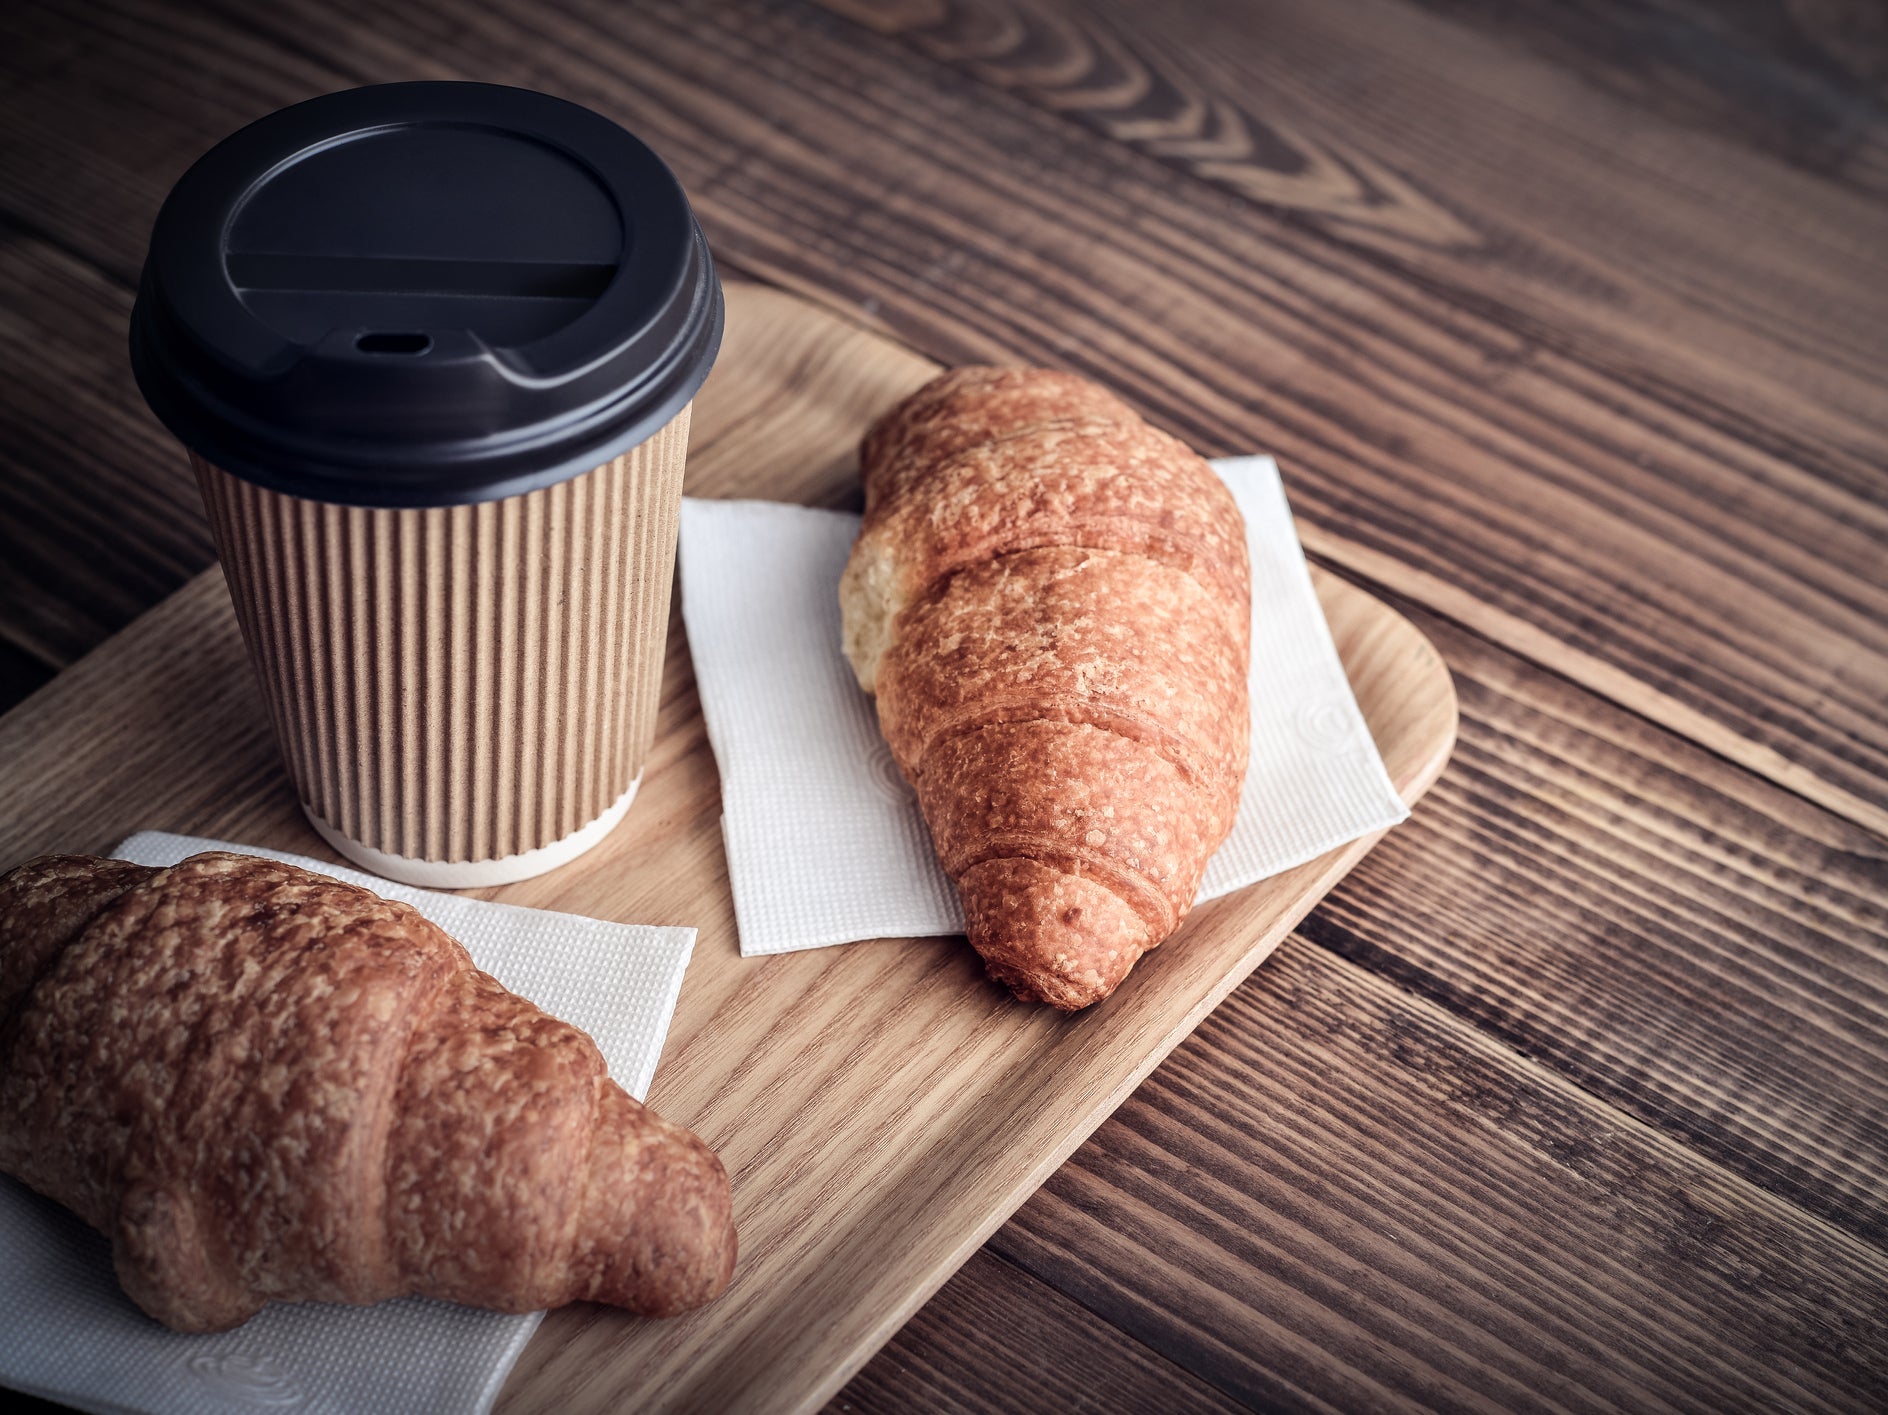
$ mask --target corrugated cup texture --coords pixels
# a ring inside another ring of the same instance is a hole
[[[456,507],[388,510],[329,504],[271,492],[192,457],[247,645],[302,802],[319,819],[354,842],[404,857],[437,862],[487,862],[548,845],[590,824],[620,798],[641,771],[653,738],[665,642],[689,417],[687,407],[652,438],[589,473],[525,495]]]

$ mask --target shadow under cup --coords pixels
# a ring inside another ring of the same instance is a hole
[[[251,660],[302,803],[316,829],[347,858],[387,877],[440,888],[522,880],[573,858],[603,839],[631,803],[653,740],[662,672],[691,401],[718,351],[723,304],[710,256],[678,183],[645,146],[600,115],[542,94],[478,84],[416,83],[346,91],[280,111],[223,141],[181,179],[159,216],[132,321],[132,361],[147,401],[189,450]]]

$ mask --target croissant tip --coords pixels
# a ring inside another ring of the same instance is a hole
[[[1142,954],[1159,942],[1148,922],[1102,883],[1028,859],[1005,858],[986,861],[965,871],[958,881],[965,908],[968,938],[985,960],[987,973],[1023,1001],[1044,1003],[1066,1012],[1079,1011],[1110,996]]]
[[[1057,980],[1036,970],[1015,966],[985,952],[986,974],[991,980],[1008,989],[1017,1001],[1027,1004],[1046,1005],[1064,1013],[1075,1013],[1104,1000],[1112,991],[1112,987],[1083,988],[1064,984],[1059,986]]]

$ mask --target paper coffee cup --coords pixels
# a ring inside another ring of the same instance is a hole
[[[466,888],[526,878],[575,857],[604,837],[631,804],[654,736],[690,410],[719,345],[723,303],[710,256],[678,183],[646,146],[600,115],[539,93],[475,84],[413,82],[337,93],[271,115],[221,143],[186,173],[160,212],[132,321],[132,365],[150,406],[189,449],[246,644],[304,811],[335,849],[374,872],[415,884]]]

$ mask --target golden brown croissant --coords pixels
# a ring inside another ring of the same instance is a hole
[[[463,948],[407,905],[281,863],[213,851],[163,870],[82,856],[40,856],[0,878],[0,1169],[67,1206],[109,1237],[123,1289],[150,1315],[179,1331],[215,1331],[241,1323],[270,1301],[374,1302],[412,1292],[512,1312],[589,1299],[661,1316],[709,1301],[727,1285],[735,1257],[729,1182],[719,1159],[695,1136],[647,1111],[608,1078],[594,1042],[480,973]]]
[[[1247,762],[1250,593],[1243,521],[1228,491],[1202,459],[1088,380],[1047,370],[962,368],[932,381],[875,424],[862,445],[866,517],[841,584],[846,652],[863,687],[876,694],[880,725],[899,767],[916,790],[941,861],[963,898],[969,937],[996,978],[1022,997],[1073,1010],[1107,997],[1141,955],[1172,933],[1192,905],[1205,865],[1235,820]]]

